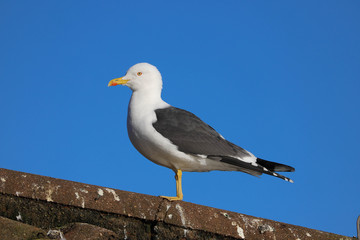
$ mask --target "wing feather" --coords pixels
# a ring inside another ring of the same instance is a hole
[[[169,107],[167,108],[155,110],[157,119],[153,124],[154,128],[162,135],[170,140],[174,144],[177,146],[180,151],[191,154],[226,156],[248,157],[252,155],[244,149],[226,140],[210,126],[195,115],[185,110],[173,107]]]

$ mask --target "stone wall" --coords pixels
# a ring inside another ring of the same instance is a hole
[[[246,239],[251,240],[284,239],[305,240],[310,239],[323,240],[341,239],[345,240],[353,238],[265,219],[180,201],[171,202],[162,198],[158,197],[91,185],[3,169],[0,168],[0,240],[33,239],[139,239]]]

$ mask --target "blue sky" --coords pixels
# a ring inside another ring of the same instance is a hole
[[[127,135],[126,124],[127,106],[132,92],[126,87],[106,87],[110,79],[123,76],[128,68],[137,62],[148,62],[157,66],[162,73],[164,84],[163,99],[172,105],[192,111],[228,139],[262,158],[291,165],[296,168],[296,172],[286,174],[296,182],[291,184],[269,176],[258,178],[237,172],[183,173],[184,200],[195,203],[350,236],[356,233],[355,222],[359,213],[360,123],[360,1],[184,1],[180,2],[160,1],[8,1],[0,0],[0,167],[21,171],[152,195],[175,195],[175,183],[172,171],[154,164],[140,155],[131,144]]]

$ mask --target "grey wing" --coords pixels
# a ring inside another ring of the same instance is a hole
[[[210,156],[227,156],[248,157],[252,155],[244,149],[226,140],[210,126],[195,115],[185,110],[173,107],[169,107],[167,108],[155,110],[157,121],[153,123],[154,128],[162,135],[170,140],[174,144],[177,146],[180,151],[191,154],[196,154]]]
[[[178,150],[190,154],[205,155],[208,159],[217,160],[232,165],[237,166],[239,170],[249,174],[257,176],[263,173],[270,175],[292,182],[292,180],[286,177],[276,173],[273,171],[294,171],[294,168],[289,166],[257,158],[256,157],[256,162],[250,163],[239,160],[239,159],[254,156],[244,149],[226,140],[211,127],[195,115],[185,110],[173,107],[169,107],[167,108],[155,110],[157,120],[153,124],[154,128],[162,135],[167,138],[178,147]]]

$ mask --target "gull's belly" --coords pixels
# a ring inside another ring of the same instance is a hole
[[[144,156],[156,164],[170,168],[174,170],[180,169],[181,162],[187,162],[191,161],[191,157],[184,153],[177,151],[177,147],[171,143],[168,139],[165,138],[154,129],[151,123],[147,123],[142,121],[138,122],[133,121],[129,122],[128,120],[128,134],[131,141],[135,148]]]

